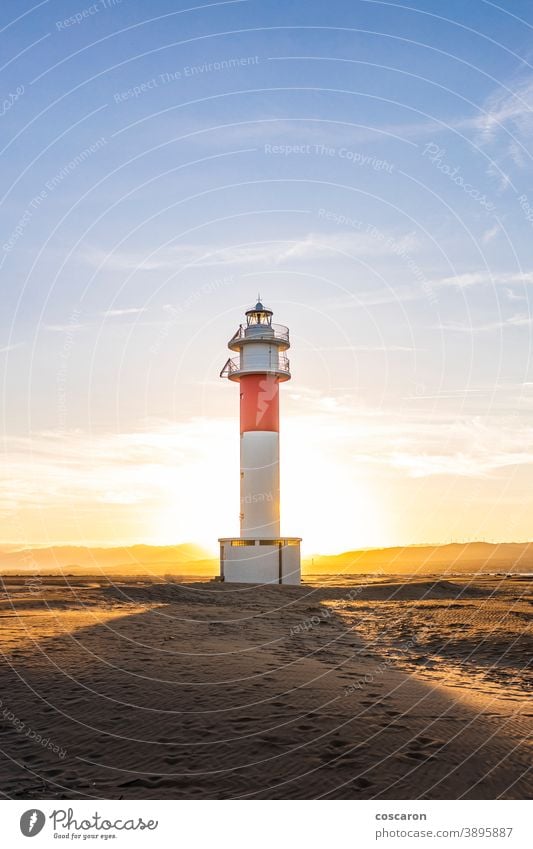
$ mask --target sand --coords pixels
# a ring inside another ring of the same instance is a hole
[[[4,578],[0,620],[0,649],[3,655],[0,677],[0,792],[8,798],[291,798],[472,799],[527,798],[532,794],[530,737],[533,717],[528,670],[532,646],[530,582],[519,577],[402,580],[388,577],[344,579],[341,586],[331,575],[300,587],[255,587],[202,581],[180,582],[125,578],[115,582],[100,576],[92,578]]]

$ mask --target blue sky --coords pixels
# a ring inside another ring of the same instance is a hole
[[[450,2],[239,2],[198,5],[141,0],[24,3],[2,3],[1,226],[3,427],[4,471],[0,483],[0,540],[37,542],[212,541],[237,531],[238,495],[235,388],[218,379],[228,339],[258,291],[292,333],[292,383],[283,388],[283,509],[285,533],[303,534],[309,551],[373,545],[479,538],[506,540],[531,538],[533,451],[530,293],[533,282],[533,110],[532,12],[530,3]]]

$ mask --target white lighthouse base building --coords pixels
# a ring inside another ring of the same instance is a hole
[[[220,577],[222,581],[259,584],[301,584],[300,548],[301,538],[285,537],[277,539],[251,538],[220,538]]]

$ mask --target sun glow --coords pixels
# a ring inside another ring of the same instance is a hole
[[[322,429],[309,427],[303,431],[289,422],[284,437],[281,459],[282,479],[282,528],[284,532],[302,536],[302,550],[306,553],[335,553],[361,548],[388,545],[389,526],[374,486],[368,478],[367,470],[363,471],[348,456],[344,457],[334,446],[325,443]]]
[[[239,437],[237,415],[217,418],[205,416],[181,421],[150,421],[136,431],[114,433],[41,433],[24,440],[6,440],[0,484],[3,510],[3,543],[19,542],[24,545],[128,545],[142,542],[154,545],[194,543],[217,556],[219,536],[239,536]],[[461,442],[448,446],[450,460],[443,469],[441,440],[436,460],[424,426],[397,417],[392,425],[381,416],[360,415],[358,411],[326,409],[299,401],[296,414],[286,396],[282,413],[280,440],[281,480],[281,533],[301,537],[303,554],[338,553],[359,548],[430,542],[448,542],[452,538],[527,539],[530,526],[531,500],[522,498],[515,504],[512,526],[505,516],[498,522],[487,511],[487,504],[499,504],[508,481],[505,470],[486,475],[485,455],[498,436],[491,433],[487,448],[479,441],[479,430],[473,431],[470,454],[484,476],[481,496],[478,477],[465,464],[465,425],[459,434]],[[43,504],[42,480],[51,482]],[[402,437],[402,455],[397,454],[398,434]],[[456,457],[458,465],[455,475],[452,460]]]
[[[328,432],[319,423],[302,425],[302,421],[286,418],[281,436],[281,529],[283,534],[301,536],[303,553],[336,553],[352,549],[387,545],[389,540],[389,526],[367,470],[363,471],[328,440]],[[153,530],[150,541],[156,544],[171,544],[177,541],[191,541],[216,554],[218,550],[217,540],[219,536],[239,535],[239,447],[238,436],[233,429],[221,428],[219,440],[212,438],[205,441],[203,453],[183,462],[178,469],[161,470],[159,481],[163,496],[158,512],[153,517]]]

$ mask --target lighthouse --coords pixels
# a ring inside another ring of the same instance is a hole
[[[256,305],[245,313],[245,320],[228,342],[228,348],[238,356],[227,360],[220,376],[238,384],[240,393],[240,537],[220,539],[220,579],[225,582],[295,584],[300,584],[300,538],[280,535],[279,385],[291,379],[289,360],[286,353],[290,346],[288,327],[272,323],[273,312],[264,307],[259,296]]]

